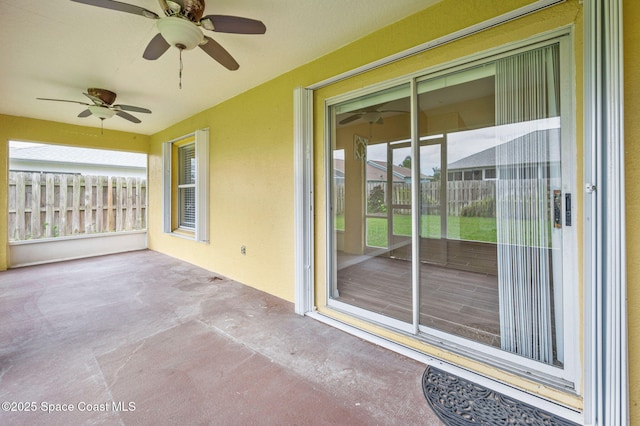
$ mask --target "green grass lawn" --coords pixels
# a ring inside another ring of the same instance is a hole
[[[453,240],[464,240],[497,243],[496,218],[453,216],[449,216],[447,226],[447,238]],[[539,227],[541,222],[525,220],[511,220],[510,224],[515,239],[515,244],[526,244],[534,247],[539,245],[541,240]],[[378,218],[368,217],[367,222],[367,245],[375,247],[388,247],[387,218]],[[420,233],[423,238],[441,238],[441,223],[439,215],[422,215]],[[394,229],[394,235],[411,236],[411,215],[394,215],[393,225]],[[543,226],[547,233],[545,237],[546,241],[541,244],[551,247],[551,233],[553,228],[551,221],[545,221]],[[337,216],[335,222],[337,230],[344,230],[344,216]]]
[[[452,239],[468,240],[488,242],[496,242],[496,218],[448,216],[448,234],[447,238]],[[383,247],[387,246],[387,218],[367,218],[367,246]],[[440,216],[436,215],[423,215],[421,222],[421,236],[428,238],[441,238],[441,223]],[[395,215],[393,223],[394,231],[394,235],[400,235],[411,236],[411,215]],[[344,216],[337,216],[335,221],[336,229],[344,230]]]

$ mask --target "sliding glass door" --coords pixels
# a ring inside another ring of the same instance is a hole
[[[565,351],[574,351],[566,342],[576,315],[575,303],[566,299],[576,288],[572,268],[575,249],[575,200],[570,101],[571,83],[564,75],[560,41],[510,52],[433,75],[410,78],[407,83],[336,103],[328,108],[332,119],[332,237],[333,276],[328,304],[391,327],[426,337],[430,336],[483,352],[501,354],[511,362],[537,361],[546,372],[565,367]]]

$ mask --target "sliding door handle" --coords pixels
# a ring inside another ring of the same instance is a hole
[[[553,190],[553,222],[555,228],[562,228],[562,213],[561,215],[562,207],[562,199],[560,190]]]
[[[553,190],[553,226],[556,228],[562,228],[562,195],[561,190]],[[565,219],[564,217],[565,226],[572,226],[572,197],[571,193],[567,193],[564,195],[565,203]]]

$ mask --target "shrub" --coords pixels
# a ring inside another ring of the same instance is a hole
[[[464,207],[461,211],[461,216],[470,217],[495,217],[496,211],[496,207],[494,198],[487,198],[489,199],[475,201]]]
[[[381,185],[377,185],[371,189],[368,200],[367,205],[367,209],[368,213],[384,213],[387,211],[385,201],[385,193],[383,188]]]

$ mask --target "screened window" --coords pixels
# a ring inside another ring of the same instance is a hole
[[[496,169],[494,168],[490,168],[492,169],[487,169],[484,171],[485,175],[484,178],[487,179],[495,179],[496,177]]]
[[[196,154],[195,143],[191,143],[178,148],[179,168],[178,174],[179,178],[178,189],[178,194],[179,227],[194,230],[196,221],[196,198],[195,194],[196,184]]]
[[[462,172],[449,172],[448,175],[448,180],[451,181],[458,181],[462,180]]]
[[[208,231],[208,164],[209,160],[208,139],[208,130],[204,129],[173,141],[167,142],[163,145],[163,229],[165,233],[170,233],[190,238],[203,242],[209,242]]]

